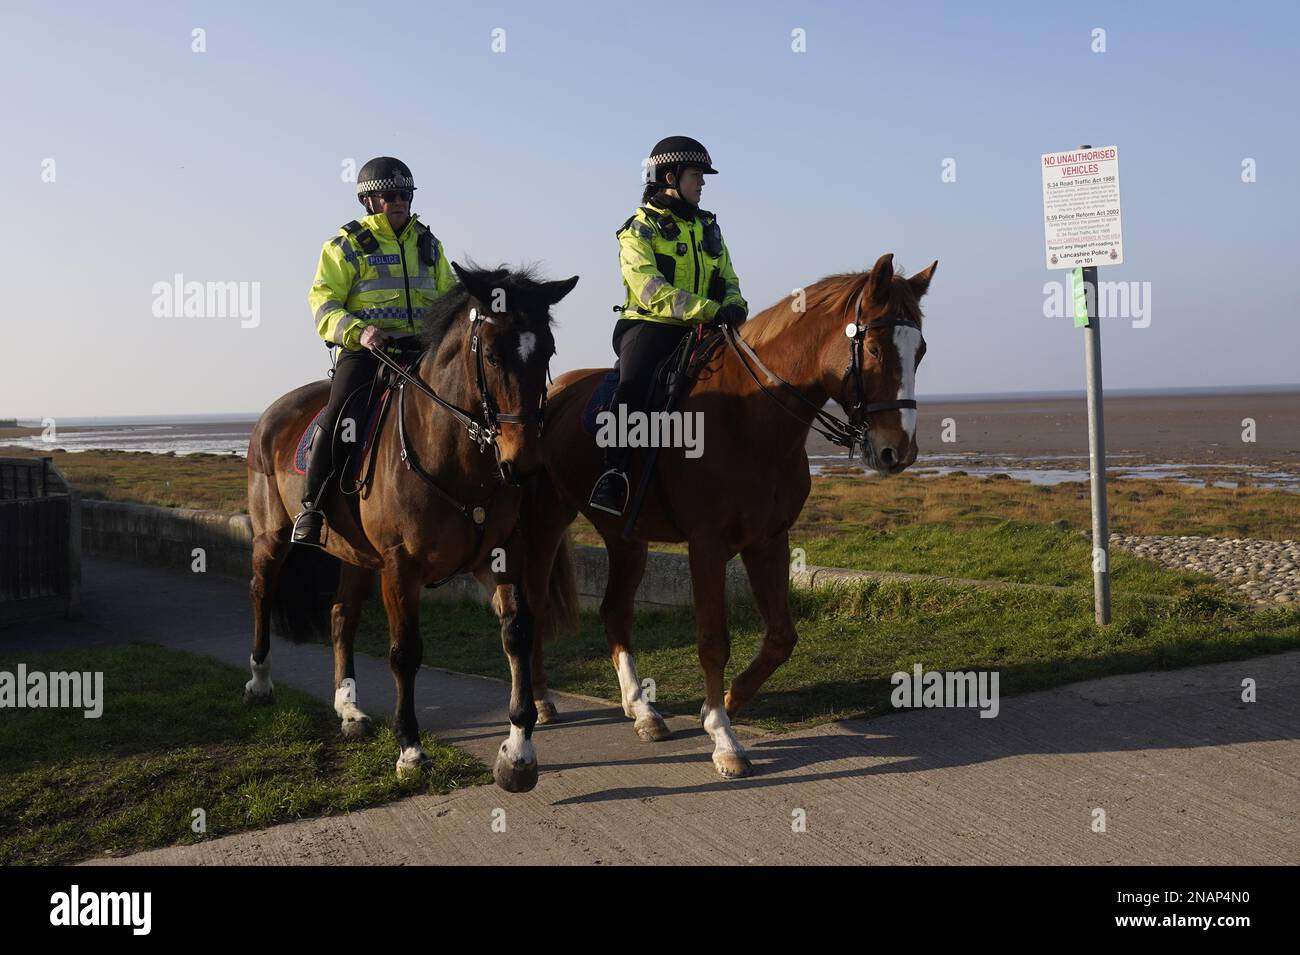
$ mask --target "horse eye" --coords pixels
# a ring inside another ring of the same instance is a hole
[[[495,354],[489,353],[487,359],[490,366],[495,367],[499,367],[500,362]]]
[[[881,353],[879,347],[873,344],[873,345],[868,346],[868,352],[875,361],[880,362],[882,359]]]

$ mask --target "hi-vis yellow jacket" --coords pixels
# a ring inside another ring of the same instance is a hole
[[[374,214],[349,223],[341,228],[338,234],[323,245],[315,279],[309,293],[309,302],[321,338],[351,350],[360,349],[360,334],[368,324],[397,336],[420,333],[431,302],[457,284],[440,242],[413,214],[399,237],[395,236],[385,214]]]
[[[617,232],[620,249],[620,265],[627,293],[622,317],[683,326],[712,320],[722,304],[736,304],[748,309],[714,214],[699,209],[693,221],[684,220],[672,212],[651,203],[640,207]]]

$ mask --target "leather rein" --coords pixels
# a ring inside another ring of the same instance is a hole
[[[723,335],[744,368],[760,389],[791,415],[798,417],[755,373],[751,363],[764,373],[770,382],[775,382],[814,412],[814,421],[808,426],[833,444],[847,448],[849,457],[853,455],[855,446],[861,446],[870,465],[875,467],[875,453],[866,437],[870,427],[867,415],[877,412],[918,408],[914,398],[868,403],[863,375],[863,355],[865,336],[868,331],[889,327],[909,327],[921,330],[919,323],[909,319],[882,319],[862,324],[861,319],[862,298],[865,288],[856,299],[853,321],[846,325],[845,334],[850,340],[850,357],[840,391],[839,402],[843,408],[850,409],[848,419],[842,419],[812,402],[799,389],[787,382],[765,365],[750,345],[741,338],[731,326],[724,326]],[[852,404],[845,400],[850,382],[853,386],[854,398]]]
[[[544,428],[547,394],[544,388],[538,410],[530,413],[501,413],[487,385],[479,330],[483,323],[501,327],[503,323],[472,308],[470,312],[470,349],[475,358],[475,377],[482,417],[481,421],[439,395],[420,378],[409,373],[396,362],[381,351],[373,352],[379,361],[398,377],[397,417],[401,459],[407,468],[421,477],[441,498],[469,520],[475,531],[475,544],[469,559],[473,559],[481,544],[487,509],[501,484],[496,485],[483,504],[466,504],[445,490],[417,461],[407,436],[404,406],[405,388],[408,384],[431,399],[459,423],[482,453],[491,445],[498,462],[498,477],[505,481],[500,468],[500,451],[496,441],[500,433],[499,423],[527,425],[536,422],[539,436]],[[437,586],[462,572],[463,568],[429,586]],[[411,367],[416,367],[430,351],[426,348]]]

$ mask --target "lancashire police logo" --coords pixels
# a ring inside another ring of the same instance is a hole
[[[401,259],[399,254],[373,254],[366,257],[368,265],[393,265],[400,264]]]

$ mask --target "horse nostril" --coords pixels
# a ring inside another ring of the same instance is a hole
[[[500,472],[503,479],[507,483],[513,485],[516,483],[513,466],[510,461],[502,461],[500,464]]]
[[[895,450],[890,447],[886,447],[881,452],[881,459],[884,464],[891,467],[897,463],[898,459]]]

